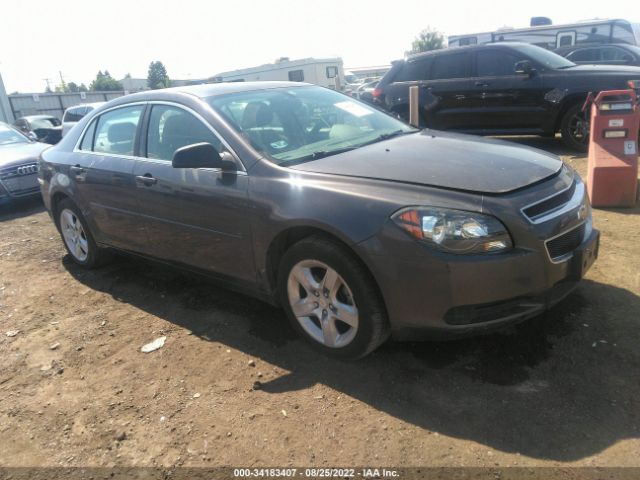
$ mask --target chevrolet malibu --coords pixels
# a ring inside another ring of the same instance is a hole
[[[430,130],[417,130],[380,111],[335,91],[305,84],[282,82],[249,82],[183,87],[140,93],[115,99],[90,113],[60,143],[42,154],[39,174],[43,198],[72,260],[88,269],[102,263],[109,248],[204,272],[232,288],[281,306],[299,333],[324,353],[343,358],[363,357],[391,336],[397,339],[451,337],[477,333],[535,316],[568,295],[597,257],[599,234],[592,226],[590,206],[580,177],[554,155],[504,142]]]

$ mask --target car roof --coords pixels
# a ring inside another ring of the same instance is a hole
[[[450,47],[413,54],[408,56],[405,60],[409,61],[430,56],[432,56],[463,51],[471,51],[486,48],[494,48],[508,46],[514,47],[521,46],[536,46],[525,42],[517,42],[501,41],[499,42],[487,43],[475,45],[460,46]]]
[[[83,103],[74,105],[67,107],[65,111],[67,110],[84,107],[89,107],[87,106],[94,107],[94,108],[102,105],[107,102],[104,101],[100,101],[102,102],[95,102]]]
[[[156,95],[160,96],[169,93],[186,93],[203,98],[240,92],[280,88],[287,88],[305,86],[311,86],[311,84],[300,82],[274,81],[257,81],[253,82],[227,82],[175,87],[164,89],[140,92],[152,97]]]

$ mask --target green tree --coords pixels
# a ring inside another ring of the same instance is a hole
[[[165,67],[161,61],[152,61],[149,66],[148,73],[147,83],[148,87],[152,89],[156,89],[165,88],[170,86],[170,80]]]
[[[74,82],[69,82],[67,85],[67,91],[73,93],[75,93],[79,91],[79,86]]]
[[[108,70],[105,70],[103,74],[102,70],[98,72],[95,79],[91,83],[89,87],[90,91],[119,91],[123,90],[122,85],[109,74]]]
[[[406,55],[440,49],[444,48],[444,36],[440,32],[429,27],[425,28],[427,29],[422,30],[412,43],[411,49],[405,52]]]

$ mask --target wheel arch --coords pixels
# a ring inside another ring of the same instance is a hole
[[[367,263],[352,247],[347,241],[338,235],[320,227],[314,226],[299,225],[297,226],[292,226],[278,233],[272,240],[266,252],[266,273],[268,285],[270,291],[274,302],[279,303],[279,297],[277,288],[278,278],[278,271],[280,263],[286,251],[296,243],[306,238],[313,236],[321,236],[336,243],[347,250],[359,264],[360,263],[370,276],[384,302],[384,296],[381,291],[380,286],[370,267]]]
[[[580,94],[575,94],[571,95],[564,99],[558,111],[554,124],[554,134],[560,131],[562,120],[569,109],[573,107],[578,104],[582,104],[586,101],[587,95],[582,93]]]

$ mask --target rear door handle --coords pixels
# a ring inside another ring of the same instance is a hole
[[[477,81],[479,82],[475,82],[475,86],[480,87],[486,87],[490,86],[490,84],[483,82]]]
[[[157,183],[157,179],[155,178],[150,174],[146,174],[144,175],[136,176],[136,181],[145,185],[145,186],[149,186],[153,185]]]

